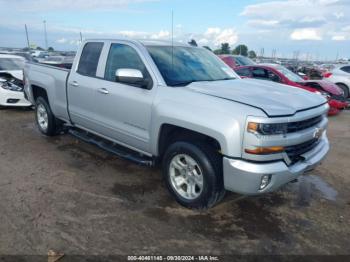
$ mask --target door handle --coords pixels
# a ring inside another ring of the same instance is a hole
[[[70,83],[71,86],[78,87],[79,86],[78,82],[74,81]]]
[[[99,92],[103,94],[109,94],[109,91],[105,88],[102,88],[98,89],[98,93]]]

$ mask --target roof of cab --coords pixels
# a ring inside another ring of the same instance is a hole
[[[120,38],[116,38],[114,39],[88,39],[84,41],[86,42],[90,42],[97,41],[101,42],[102,41],[125,41],[133,43],[140,43],[145,46],[176,46],[193,47],[187,43],[176,42],[161,40],[144,39],[136,40],[138,39]]]

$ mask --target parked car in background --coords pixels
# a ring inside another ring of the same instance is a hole
[[[50,54],[46,51],[38,50],[33,50],[35,51],[31,51],[31,53],[32,57],[39,58],[46,58],[44,57],[49,55]]]
[[[230,68],[234,69],[239,66],[255,65],[256,63],[252,60],[247,57],[239,55],[219,55],[220,59],[224,61]]]
[[[24,58],[27,61],[34,62],[36,61],[29,52],[11,51],[0,51],[0,54],[4,54],[20,56]]]
[[[4,54],[0,54],[0,106],[13,107],[15,106],[20,107],[27,107],[31,106],[31,103],[25,99],[23,89],[23,70],[25,62],[24,58],[19,56]]]
[[[75,57],[67,56],[50,56],[40,62],[47,65],[50,65],[58,67],[70,69],[72,65],[74,58]]]
[[[297,74],[301,76],[305,79],[316,80],[321,80],[323,77],[322,71],[317,68],[314,66],[302,66],[297,68]]]
[[[330,73],[326,74],[324,74],[324,77],[328,80],[334,83],[342,89],[346,98],[350,98],[350,65],[342,65],[334,68]]]
[[[170,192],[179,203],[189,208],[208,208],[221,200],[226,190],[248,195],[257,195],[273,191],[294,180],[303,173],[312,169],[325,157],[329,149],[326,130],[328,121],[326,115],[329,107],[326,100],[321,96],[290,87],[280,93],[281,85],[272,82],[241,79],[213,53],[203,48],[194,47],[186,44],[158,41],[123,40],[97,40],[85,41],[79,49],[71,70],[34,63],[27,63],[25,69],[26,82],[25,89],[30,101],[36,104],[36,123],[42,133],[49,136],[57,134],[63,123],[76,136],[125,158],[147,165],[162,163],[163,177]]]
[[[296,87],[301,88],[307,90],[311,92],[317,93],[323,96],[327,99],[330,106],[329,115],[334,115],[339,113],[343,109],[349,106],[349,104],[343,96],[343,91],[339,87],[332,83],[328,81],[322,80],[305,80],[298,75],[284,67],[280,65],[274,64],[258,64],[260,65],[247,66],[239,67],[235,69],[236,73],[245,78],[252,78],[264,80],[268,80],[279,83]]]

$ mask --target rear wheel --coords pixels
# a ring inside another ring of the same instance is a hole
[[[348,87],[344,84],[340,83],[336,84],[343,90],[344,94],[343,96],[346,98],[350,97],[349,96],[349,87]]]
[[[223,184],[222,167],[222,159],[218,152],[203,143],[192,144],[187,142],[174,142],[166,151],[163,161],[163,176],[168,189],[175,199],[182,205],[189,208],[203,209],[208,208],[213,206],[223,198],[225,191]]]
[[[41,133],[42,133],[47,136],[53,136],[57,134],[58,128],[59,126],[58,121],[53,114],[49,105],[46,100],[42,97],[38,97],[36,101],[35,113],[36,121],[38,127]]]

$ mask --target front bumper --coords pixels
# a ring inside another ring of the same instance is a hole
[[[312,150],[302,155],[305,160],[296,163],[290,166],[287,166],[284,161],[280,161],[271,163],[263,163],[249,162],[242,160],[231,159],[226,157],[223,158],[224,184],[226,190],[246,195],[256,195],[271,192],[276,190],[282,186],[294,180],[305,172],[311,170],[323,160],[329,151],[329,143],[327,138],[325,135],[318,145]],[[265,175],[272,175],[269,183],[263,190],[259,190],[262,178]]]
[[[343,109],[349,107],[349,102],[345,101],[341,101],[333,99],[330,99],[328,102],[329,106],[332,108]]]
[[[0,106],[13,107],[28,107],[32,105],[29,101],[25,99],[24,94],[24,92],[13,91],[0,88]]]

